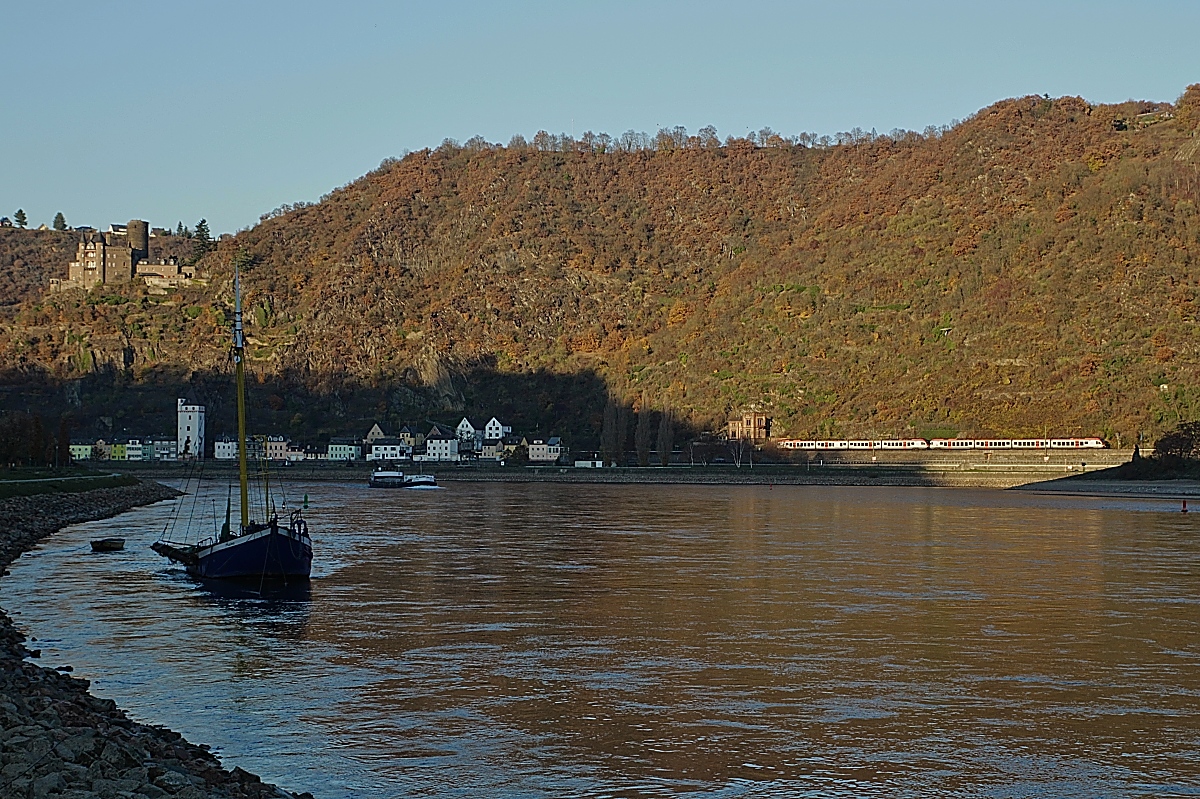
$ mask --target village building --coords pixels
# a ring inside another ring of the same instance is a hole
[[[504,436],[512,433],[512,427],[501,423],[494,415],[487,423],[484,428],[484,439],[502,439]]]
[[[727,437],[731,440],[748,440],[752,441],[769,440],[771,437],[772,419],[765,414],[757,411],[747,410],[738,416],[729,420],[727,428]]]
[[[425,461],[448,462],[458,462],[461,458],[459,445],[460,441],[456,434],[441,430],[429,434],[425,441],[425,454],[421,459]]]
[[[566,454],[566,449],[562,444],[560,437],[552,437],[545,440],[536,438],[527,445],[528,457],[531,462],[554,463]]]
[[[177,459],[178,445],[177,439],[166,436],[160,436],[153,439],[151,443],[153,460],[168,461],[172,461]]]
[[[398,437],[379,437],[370,443],[366,460],[380,462],[394,462],[408,457],[411,451]]]
[[[332,437],[327,448],[327,459],[331,461],[357,461],[362,459],[362,443],[352,437]]]
[[[460,451],[479,452],[482,448],[485,435],[484,427],[473,422],[465,416],[456,427],[456,434],[460,442]]]
[[[214,460],[237,460],[237,440],[228,435],[223,435],[214,440],[213,454]]]
[[[398,433],[398,437],[408,446],[413,450],[424,443],[425,438],[425,434],[414,427],[406,424]]]
[[[289,443],[287,438],[282,436],[269,435],[265,437],[265,447],[266,459],[270,461],[282,461],[286,460]]]
[[[370,446],[377,440],[386,437],[386,435],[378,423],[372,425],[372,427],[363,440],[369,451]]]
[[[94,456],[94,443],[89,441],[72,440],[69,446],[70,455],[73,461],[77,461],[92,460]]]
[[[480,458],[491,460],[502,460],[507,453],[502,438],[485,438],[480,453]]]

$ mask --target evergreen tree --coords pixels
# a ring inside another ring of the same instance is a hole
[[[20,228],[25,228],[27,225],[27,217],[23,209],[18,209],[14,215],[13,220],[16,226]]]
[[[210,230],[206,219],[202,218],[197,224],[194,233],[194,238],[204,247],[211,243],[211,239]]]
[[[67,230],[67,226],[65,218],[62,212],[59,210],[54,218],[52,225],[55,230],[59,231],[63,231]]]
[[[176,231],[176,235],[182,237],[184,234],[184,226],[180,220],[177,225]]]

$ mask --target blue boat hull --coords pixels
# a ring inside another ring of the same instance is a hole
[[[200,548],[196,552],[196,560],[186,565],[188,572],[198,577],[209,579],[235,579],[306,578],[310,576],[313,553],[310,539],[306,536],[281,528],[270,527],[264,530],[235,538],[228,541]]]

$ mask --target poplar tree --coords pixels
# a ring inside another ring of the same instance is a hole
[[[665,467],[669,465],[674,441],[674,427],[673,414],[666,408],[661,412],[656,445],[660,464]]]
[[[638,420],[635,432],[635,445],[639,466],[648,466],[650,461],[651,442],[653,434],[650,421],[650,413],[644,392],[638,413]]]
[[[601,459],[605,466],[617,466],[618,453],[617,448],[617,422],[618,414],[616,405],[611,399],[605,404],[600,446],[601,452]]]

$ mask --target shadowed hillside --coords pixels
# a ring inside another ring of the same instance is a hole
[[[999,102],[950,130],[880,136],[847,133],[835,146],[763,135],[754,141],[661,135],[653,149],[539,137],[533,145],[493,146],[479,140],[411,154],[331,193],[320,203],[287,211],[224,243],[202,263],[212,272],[211,286],[156,298],[137,288],[30,300],[0,333],[11,383],[38,374],[57,381],[108,369],[135,383],[158,369],[212,370],[224,363],[234,255],[245,264],[252,366],[258,375],[324,398],[370,386],[381,394],[416,386],[431,413],[454,385],[456,408],[505,412],[475,368],[485,362],[494,375],[596,374],[616,397],[671,408],[697,427],[721,422],[728,411],[753,402],[771,410],[783,435],[876,436],[959,432],[963,434],[1151,434],[1198,414],[1196,302],[1200,240],[1200,85],[1178,102],[1094,106],[1078,98],[1029,97]],[[591,408],[593,385],[576,401]]]

